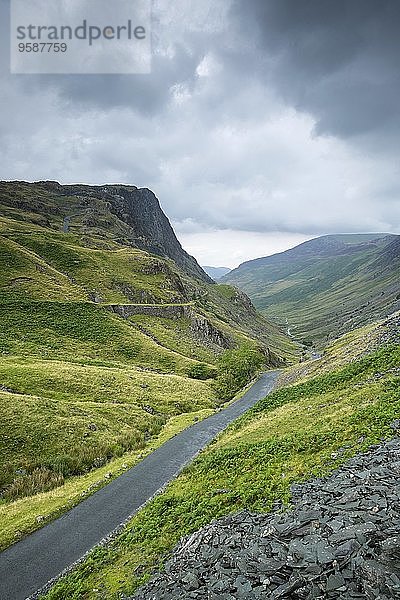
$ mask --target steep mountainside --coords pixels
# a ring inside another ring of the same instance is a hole
[[[2,214],[53,229],[59,232],[61,222],[65,232],[96,234],[126,245],[130,245],[148,252],[172,259],[175,263],[189,274],[203,281],[212,282],[194,259],[183,250],[167,218],[161,209],[159,202],[153,192],[146,188],[140,189],[134,186],[120,185],[89,186],[85,185],[61,185],[56,182],[46,181],[37,183],[17,182],[0,182],[0,205]]]
[[[229,397],[220,397],[212,379],[218,375],[219,357],[228,349],[243,348],[269,365],[281,364],[284,359],[293,356],[293,345],[285,335],[257,312],[246,295],[230,286],[211,283],[196,261],[183,251],[152,192],[119,186],[61,186],[55,183],[26,184],[21,182],[0,184],[0,495],[10,508],[12,527],[25,532],[38,526],[31,502],[36,496],[40,514],[61,508],[80,499],[88,481],[96,486],[102,480],[90,474],[123,457],[121,464],[127,464],[127,453],[152,446],[157,436],[174,435],[171,420],[179,418],[178,429],[195,419],[207,416]],[[40,495],[57,487],[58,505],[54,509],[54,499]],[[24,497],[30,500],[14,511],[11,503]]]
[[[181,318],[192,329],[192,336],[216,353],[246,338],[256,340],[261,347],[284,354],[288,342],[277,328],[257,314],[248,297],[227,286],[216,286],[208,277],[194,259],[182,249],[154,194],[148,190],[139,190],[132,186],[63,186],[53,182],[41,182],[37,184],[4,182],[0,186],[0,234],[2,277],[0,296],[4,304],[15,300],[23,301],[80,302],[87,303],[85,310],[107,309],[128,318],[139,314],[145,318],[168,319]]]
[[[320,344],[355,327],[382,317],[400,308],[400,237],[381,234],[328,235],[309,241],[285,252],[244,263],[224,277],[223,281],[236,286],[248,293],[256,307],[269,317],[273,317],[282,324],[287,322],[291,332],[298,339]]]

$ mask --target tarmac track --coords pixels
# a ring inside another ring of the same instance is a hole
[[[136,513],[140,508],[169,482],[219,433],[223,430],[235,419],[273,390],[279,371],[271,371],[263,374],[241,398],[220,411],[201,421],[194,424],[169,440],[133,467],[57,519],[8,548],[0,554],[0,600],[23,600],[34,596],[50,582],[58,577]]]

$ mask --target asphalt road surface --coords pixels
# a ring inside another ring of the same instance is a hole
[[[262,375],[248,391],[240,399],[204,420],[196,423],[169,440],[140,462],[65,514],[12,546],[0,554],[0,600],[24,600],[33,595],[50,581],[72,565],[137,511],[147,501],[177,475],[196,455],[204,447],[233,420],[242,414],[272,390],[278,375],[278,371],[271,371]]]

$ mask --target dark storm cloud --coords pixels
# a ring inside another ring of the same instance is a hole
[[[41,91],[56,92],[66,104],[81,105],[82,109],[98,108],[104,110],[116,107],[127,106],[146,115],[154,115],[161,111],[168,101],[171,87],[182,82],[190,86],[196,76],[196,67],[201,59],[200,50],[194,43],[197,36],[193,37],[190,47],[182,43],[181,39],[171,39],[174,47],[168,52],[154,52],[152,59],[152,74],[146,75],[9,75],[9,24],[10,0],[0,0],[0,48],[1,52],[0,65],[2,82],[19,86],[27,93]],[[160,25],[155,14],[153,24],[154,45],[156,48]],[[164,31],[164,38],[168,39],[168,32]]]
[[[35,85],[44,88],[56,89],[65,100],[88,106],[93,106],[106,110],[110,108],[121,106],[128,106],[145,114],[155,114],[161,110],[168,101],[170,88],[180,82],[190,83],[193,79],[198,62],[198,56],[191,56],[185,48],[181,47],[175,49],[174,59],[164,56],[157,56],[153,58],[152,73],[148,75],[89,75],[48,76],[35,79]]]
[[[389,138],[400,128],[398,101],[400,90],[399,62],[400,58],[400,0],[234,0],[224,32],[193,27],[188,11],[182,11],[186,3],[178,2],[179,11],[174,13],[175,20],[166,21],[158,11],[159,4],[155,3],[153,26],[154,55],[152,75],[118,76],[24,76],[20,78],[25,89],[55,90],[65,102],[103,109],[126,106],[152,116],[162,111],[169,100],[171,88],[175,85],[194,86],[196,79],[196,68],[203,57],[211,52],[223,62],[225,68],[218,77],[225,85],[225,98],[217,94],[213,100],[229,112],[226,102],[233,91],[232,80],[242,87],[252,77],[277,90],[285,101],[299,110],[311,113],[316,120],[315,132],[347,137],[378,131]],[[2,31],[8,27],[8,1],[0,0]],[[8,35],[2,35],[3,67],[8,67]],[[207,109],[215,109],[210,98],[204,108],[204,118],[208,118]],[[179,12],[183,13],[183,21],[179,23]],[[170,47],[168,52],[163,51],[165,45]],[[210,20],[215,17],[210,8]]]
[[[317,120],[316,131],[346,137],[378,131],[388,135],[393,134],[393,126],[398,132],[400,124],[398,102],[400,91],[400,34],[400,2],[396,0],[250,0],[236,1],[232,10],[233,17],[241,23],[248,35],[254,35],[263,52],[254,56],[254,62],[262,75],[277,87],[285,100],[299,109],[310,112]],[[270,60],[264,63],[266,55]]]

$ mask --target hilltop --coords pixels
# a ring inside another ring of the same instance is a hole
[[[294,338],[309,344],[314,343],[322,347],[326,341],[361,325],[381,318],[400,308],[400,289],[399,285],[400,263],[400,237],[386,234],[346,234],[325,236],[305,242],[294,248],[278,254],[245,262],[225,276],[222,281],[236,286],[249,294],[256,307],[264,314],[282,324],[287,323]]]
[[[154,193],[150,189],[124,185],[107,185],[99,186],[77,185],[61,185],[57,182],[47,181],[35,183],[17,182],[0,182],[0,194],[1,212],[3,216],[47,229],[100,237],[127,246],[131,246],[172,260],[187,273],[210,284],[211,280],[201,268],[195,259],[184,251],[175,234]],[[25,227],[23,233],[29,233],[29,228]]]
[[[193,337],[214,352],[233,346],[241,336],[259,340],[260,347],[271,350],[271,356],[281,346],[285,354],[286,340],[279,330],[257,314],[248,297],[227,285],[216,286],[194,259],[183,250],[155,195],[149,189],[139,189],[133,186],[107,186],[61,185],[55,182],[0,182],[0,233],[2,276],[0,295],[3,304],[18,301],[53,302],[68,302],[70,311],[82,302],[88,312],[103,308],[126,317],[140,315],[145,320],[151,317],[171,319],[183,317],[192,322]],[[103,319],[110,317],[102,310]]]

